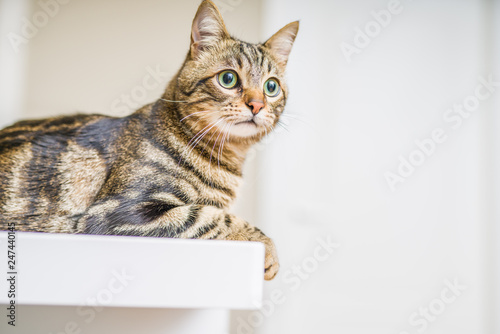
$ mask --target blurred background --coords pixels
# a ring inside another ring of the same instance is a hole
[[[500,333],[500,119],[500,0],[383,0],[331,1],[321,0],[222,0],[216,1],[231,34],[250,42],[264,41],[288,22],[300,19],[301,27],[288,64],[290,95],[285,120],[287,130],[278,130],[252,151],[247,162],[244,189],[234,211],[263,229],[276,242],[281,262],[281,273],[265,286],[263,310],[233,312],[231,333],[340,333],[345,334]],[[20,119],[83,112],[123,116],[158,98],[181,64],[188,49],[191,25],[199,0],[70,0],[0,0],[0,123],[2,127]]]

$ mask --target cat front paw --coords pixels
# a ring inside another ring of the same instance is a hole
[[[279,270],[280,265],[278,260],[277,253],[274,243],[271,239],[266,237],[267,238],[263,242],[265,246],[265,253],[264,280],[271,280],[275,277]]]

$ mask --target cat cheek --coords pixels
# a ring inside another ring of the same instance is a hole
[[[221,87],[218,91],[218,93],[221,97],[221,101],[226,105],[230,103],[239,103],[239,94],[237,94],[236,89],[225,89]]]

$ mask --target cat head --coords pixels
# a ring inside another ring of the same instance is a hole
[[[219,11],[211,1],[205,0],[201,4],[193,21],[190,48],[187,58],[176,79],[175,94],[171,97],[184,102],[177,105],[181,120],[193,133],[202,135],[206,138],[212,137],[213,139],[226,136],[226,140],[236,140],[257,141],[275,127],[284,109],[287,96],[287,87],[285,83],[284,73],[289,54],[298,31],[299,23],[293,22],[287,25],[262,44],[252,44],[244,42],[230,36],[226,29]]]

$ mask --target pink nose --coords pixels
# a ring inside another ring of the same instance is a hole
[[[264,105],[263,101],[257,100],[251,100],[247,105],[249,106],[251,110],[254,115],[258,114],[260,111],[264,106]]]

